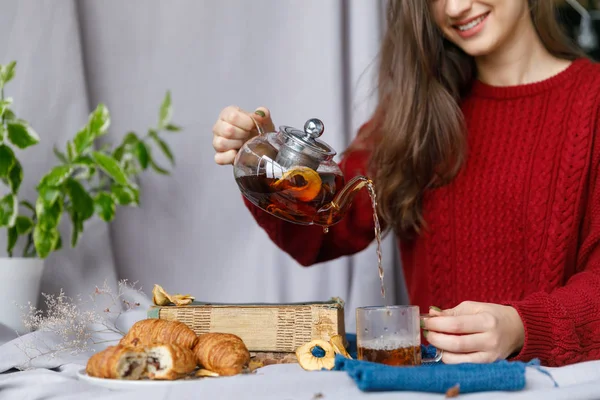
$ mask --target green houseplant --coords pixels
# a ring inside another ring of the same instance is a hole
[[[33,202],[18,196],[24,174],[22,165],[15,153],[16,149],[25,150],[40,143],[40,137],[28,122],[18,117],[11,108],[13,100],[5,96],[4,87],[15,77],[16,61],[0,66],[0,178],[4,184],[4,195],[0,196],[0,227],[7,230],[7,257],[0,259],[0,287],[0,301],[4,304],[15,302],[36,304],[44,260],[53,252],[61,249],[65,242],[58,227],[65,218],[71,223],[70,246],[75,247],[84,231],[85,222],[95,216],[107,222],[113,221],[117,206],[139,206],[139,187],[137,182],[140,172],[150,169],[162,174],[169,174],[168,170],[158,165],[154,157],[154,151],[161,151],[171,163],[175,164],[174,156],[161,134],[165,132],[179,132],[181,128],[171,122],[172,114],[171,93],[167,92],[160,106],[157,124],[142,136],[129,131],[117,146],[106,145],[98,146],[99,139],[106,134],[110,125],[110,114],[105,104],[100,104],[90,113],[87,121],[62,150],[54,146],[54,153],[58,161],[41,179],[36,187],[37,197]],[[4,307],[5,311],[0,311],[0,322],[18,330],[22,330],[16,307]],[[19,240],[23,244],[21,257],[13,256]],[[22,289],[27,286],[26,295]]]

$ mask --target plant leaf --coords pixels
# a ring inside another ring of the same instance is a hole
[[[99,104],[95,110],[90,114],[86,126],[81,129],[76,135],[73,141],[74,149],[74,155],[83,154],[93,145],[95,138],[105,134],[110,124],[110,116],[107,108],[103,104]]]
[[[139,205],[139,191],[134,188],[118,186],[112,186],[111,191],[118,205],[127,205],[132,204]]]
[[[67,141],[67,153],[68,159],[69,161],[74,159],[77,155],[76,151],[75,146],[71,141]]]
[[[6,136],[6,131],[7,133],[6,127],[2,124],[0,124],[0,141],[4,141],[4,140]]]
[[[122,144],[124,147],[133,148],[140,140],[136,133],[134,132],[128,132],[126,136],[124,138]]]
[[[115,181],[121,185],[128,186],[132,186],[132,184],[128,181],[127,177],[118,163],[114,158],[109,155],[103,153],[97,152],[92,152],[92,156],[97,163],[99,167]]]
[[[0,199],[0,226],[14,227],[18,213],[18,200],[16,196],[12,194],[9,194]]]
[[[0,147],[0,178],[8,177],[10,171],[16,161],[15,155],[11,148],[3,144]]]
[[[15,159],[15,162],[10,171],[8,179],[10,188],[13,194],[17,194],[18,191],[23,180],[23,170],[21,165],[19,161]]]
[[[164,127],[165,130],[173,132],[177,132],[182,130],[182,128],[180,126],[170,123]]]
[[[58,232],[58,240],[56,242],[55,246],[53,250],[56,251],[61,249],[62,247],[62,238],[60,234],[60,232]]]
[[[69,163],[69,162],[66,155],[62,152],[55,147],[57,146],[53,146],[53,151],[55,155],[61,162],[66,164]]]
[[[73,140],[73,152],[75,156],[82,154],[93,145],[94,136],[87,126],[79,131],[75,136]]]
[[[74,167],[70,165],[60,165],[55,167],[42,178],[38,186],[38,189],[42,187],[54,187],[62,185],[70,176],[73,171]]]
[[[81,183],[74,179],[68,179],[65,184],[66,189],[71,201],[73,209],[79,216],[82,221],[89,219],[94,213],[94,201],[81,184]]]
[[[11,81],[15,75],[16,63],[16,61],[11,61],[10,63],[6,65],[2,65],[0,68],[0,78],[2,82],[2,86]]]
[[[126,136],[124,137],[122,142],[113,152],[113,156],[117,161],[122,161],[123,155],[127,152],[131,152],[135,147],[140,140],[138,136],[133,132],[128,132]]]
[[[43,259],[47,257],[50,253],[56,246],[60,237],[59,231],[55,228],[49,229],[43,229],[40,225],[36,225],[34,229],[33,235],[34,243],[38,256]]]
[[[39,189],[38,192],[39,193],[38,200],[39,201],[43,202],[44,206],[51,206],[57,201],[61,194],[60,190],[54,187],[50,187],[44,186]],[[38,209],[35,211],[39,213]]]
[[[104,135],[107,131],[110,124],[110,115],[108,110],[106,106],[101,103],[96,108],[90,115],[88,122],[87,127],[93,138],[95,138]]]
[[[13,101],[12,102],[12,98],[6,98],[2,100],[0,100],[0,116],[4,116],[4,114],[9,108]]]
[[[36,212],[38,220],[36,227],[39,226],[44,230],[48,230],[56,228],[60,222],[63,210],[63,198],[59,195],[56,200],[52,203],[46,203],[42,197],[38,197],[36,204]]]
[[[10,142],[19,148],[24,149],[39,143],[40,139],[38,135],[26,122],[21,120],[10,122],[7,123],[8,135]]]
[[[95,197],[94,201],[96,214],[106,222],[110,222],[114,217],[116,211],[116,207],[114,198],[109,193],[101,192]]]
[[[75,164],[90,166],[95,166],[96,164],[95,160],[89,156],[87,155],[83,155],[75,158],[72,162]]]
[[[152,158],[150,158],[149,161],[151,168],[156,172],[163,175],[170,175],[170,172],[168,171],[156,164]]]
[[[16,116],[12,110],[8,109],[6,109],[3,115],[4,120],[7,121],[12,121],[16,120]]]
[[[72,227],[71,246],[75,247],[79,239],[80,235],[83,231],[83,222],[80,217],[78,213],[74,211],[71,211],[70,214],[72,223]]]
[[[19,215],[16,220],[15,227],[19,235],[24,235],[29,233],[33,228],[33,221],[32,219],[25,216]]]
[[[156,132],[156,131],[151,130],[149,133],[150,137],[154,140],[171,163],[173,166],[175,162],[174,156],[166,142],[165,142],[160,138]]]
[[[121,145],[114,150],[112,155],[114,159],[120,162],[122,159],[124,152],[125,151],[124,146]]]
[[[149,153],[147,148],[144,142],[140,140],[137,144],[135,152],[137,156],[139,163],[143,170],[147,169],[149,162]]]
[[[171,95],[170,91],[167,91],[164,98],[160,108],[159,117],[159,123],[158,125],[159,129],[162,129],[170,123],[172,116],[173,110],[172,108]]]
[[[18,238],[17,226],[14,226],[10,228],[9,227],[7,234],[7,252],[10,258],[11,256],[12,258],[14,246],[16,245]]]

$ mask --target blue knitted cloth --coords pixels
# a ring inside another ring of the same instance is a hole
[[[442,393],[459,384],[460,393],[466,393],[490,391],[515,391],[522,390],[525,386],[525,371],[527,366],[539,367],[539,362],[535,360],[529,363],[501,361],[489,364],[469,364],[447,365],[440,363],[425,364],[413,367],[398,367],[357,360],[355,335],[347,335],[349,346],[348,351],[353,358],[352,360],[336,355],[334,371],[346,371],[355,382],[360,390],[367,392],[374,391],[408,391]],[[432,350],[435,355],[435,349],[422,346],[423,356],[430,357]]]

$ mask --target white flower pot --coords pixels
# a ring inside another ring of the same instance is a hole
[[[27,307],[29,302],[36,307],[40,294],[40,289],[41,279],[45,263],[43,259],[35,258],[4,258],[0,257],[0,323],[21,334],[25,333],[29,331],[24,325],[22,321],[23,313],[20,306]]]

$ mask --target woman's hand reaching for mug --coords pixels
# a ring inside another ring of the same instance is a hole
[[[521,349],[524,342],[524,327],[518,312],[512,307],[495,304],[466,301],[453,308],[442,311],[438,311],[432,308],[429,314],[435,318],[426,318],[423,323],[427,341],[436,348],[444,351],[442,361],[447,364],[466,363],[488,363],[507,358]]]
[[[263,131],[271,132],[275,130],[268,108],[260,107],[253,113],[247,112],[236,106],[230,106],[223,109],[213,127],[213,147],[216,152],[215,157],[215,162],[220,165],[233,164],[237,151],[242,147],[245,142],[258,134],[256,123],[258,123]]]

